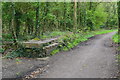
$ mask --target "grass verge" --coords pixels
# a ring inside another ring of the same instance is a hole
[[[115,43],[120,43],[120,40],[117,39],[120,37],[120,34],[119,36],[117,32],[112,38]]]
[[[119,40],[120,36],[117,32],[112,38],[112,39],[115,44],[117,44],[116,48],[117,47],[116,51],[117,49],[117,55],[116,58],[117,56],[118,69],[120,69],[120,47],[120,43],[119,45],[120,41],[120,38]],[[118,76],[116,77],[120,78],[120,70],[119,71]]]
[[[93,36],[107,33],[115,31],[118,31],[116,30],[98,30],[100,31],[95,31],[80,33],[75,33],[69,32],[63,35],[59,40],[59,41],[63,43],[63,45],[62,43],[59,47],[58,45],[58,48],[52,51],[51,54],[52,55],[53,55],[61,51],[67,51],[78,45],[80,42],[85,42],[83,41],[89,40],[87,39]]]
[[[41,40],[50,38],[54,37],[58,37],[59,36],[58,42],[61,44],[56,48],[53,50],[52,50],[50,54],[53,55],[61,51],[67,51],[73,48],[79,44],[81,42],[85,42],[83,41],[89,40],[87,39],[93,36],[107,33],[112,32],[117,30],[100,30],[98,31],[93,31],[79,32],[75,33],[67,31],[66,32],[56,31],[49,33],[45,33],[44,35],[40,35],[40,38],[37,37],[32,40]],[[38,57],[45,57],[45,55],[43,55],[44,51],[42,53],[42,46],[41,49],[31,49],[33,50],[29,49],[26,49],[22,47],[18,48],[20,49],[14,50],[13,51],[9,53],[8,51],[8,54],[4,57],[9,58],[24,57],[30,57],[28,58],[35,57],[33,58]]]

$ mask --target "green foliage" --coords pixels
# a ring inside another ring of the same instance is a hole
[[[20,35],[18,39],[16,40],[21,41],[25,41],[33,39],[35,37],[32,35],[25,35],[27,36]]]
[[[51,32],[47,32],[43,34],[45,35],[40,35],[40,39],[44,39],[49,38],[61,36],[65,34],[65,32],[58,31],[55,31]]]
[[[117,34],[119,33],[115,34],[112,38],[115,43],[120,43],[120,39],[119,41],[120,35]]]
[[[93,24],[94,22],[94,27],[95,29],[99,29],[100,25],[104,25],[105,21],[106,22],[108,14],[107,16],[107,12],[105,12],[104,7],[104,5],[100,5],[98,6],[97,6],[96,10],[93,15],[94,15]]]
[[[5,33],[7,34],[3,33],[2,36],[2,37],[6,39],[7,37],[7,39],[11,39],[12,38],[12,34],[9,34]]]
[[[60,36],[65,34],[65,32],[53,31],[55,32],[50,33],[49,36],[53,37]]]
[[[65,35],[59,38],[59,43],[60,41],[61,45],[59,45],[59,47],[51,52],[52,55],[58,53],[60,51],[67,51],[73,48],[79,44],[80,42],[84,42],[85,41],[89,39],[87,38],[93,37],[91,36],[103,34],[115,31],[118,31],[116,30],[100,30],[98,31],[88,32],[83,34],[81,33],[74,33],[68,32],[65,34],[63,34]]]
[[[56,2],[51,2],[53,3],[45,2],[32,2],[34,3],[28,2],[20,2],[16,3],[12,2],[3,2],[2,5],[2,13],[3,11],[2,18],[2,28],[3,36],[2,34],[3,41],[13,42],[14,40],[14,38],[16,38],[15,40],[21,41],[25,41],[33,39],[34,40],[42,40],[54,37],[57,37],[62,36],[59,40],[59,42],[62,44],[59,46],[59,50],[53,51],[53,55],[54,54],[62,50],[67,51],[80,43],[80,42],[85,41],[90,37],[94,36],[95,35],[111,32],[111,29],[109,32],[108,30],[104,31],[100,31],[96,32],[97,29],[98,31],[101,27],[102,25],[102,28],[112,29],[113,28],[117,28],[118,21],[117,20],[117,6],[116,2],[114,3],[99,3],[95,2],[81,3],[83,2],[77,3],[77,4],[76,10],[74,4],[70,2],[64,3],[66,2],[60,2],[62,3]],[[16,51],[17,50],[13,51],[10,55],[8,52],[8,56],[13,57],[20,57],[24,56],[31,57],[32,55],[31,53],[35,50],[35,54],[37,54],[37,51],[41,53],[43,51],[41,49],[41,51],[34,49],[29,54],[28,52],[23,49],[19,49]],[[40,57],[42,56],[40,55],[36,55]],[[76,19],[72,19],[75,17],[76,16]],[[75,28],[76,25],[76,30],[74,30]],[[24,53],[26,52],[26,56]]]
[[[112,29],[114,30],[104,30],[95,32],[96,35],[103,34],[115,31],[118,31],[116,30]]]
[[[19,49],[14,50],[11,52],[5,55],[4,58],[12,58],[25,57],[32,58],[41,57],[39,58],[43,57],[46,57],[45,52],[44,53],[43,49],[39,48],[33,48],[29,49],[20,47]]]
[[[51,52],[51,55],[53,55],[61,51],[67,51],[73,48],[79,44],[81,42],[88,40],[88,38],[92,37],[92,36],[106,33],[111,32],[116,30],[101,30],[99,31],[95,31],[83,33],[79,33],[67,32],[53,32],[47,36],[47,38],[50,37],[52,36],[50,35],[55,36],[53,37],[60,35],[58,36],[62,35],[61,36],[58,41],[60,44],[58,47]],[[9,58],[22,57],[27,57],[31,58],[40,57],[44,57],[46,56],[44,50],[42,49],[44,45],[40,48],[36,48],[28,49],[22,47],[22,46],[15,50],[14,50],[6,55],[5,58]],[[39,40],[39,38],[34,38],[34,40]],[[116,37],[117,36],[113,37],[116,38]],[[47,43],[46,45],[48,45]]]
[[[86,17],[88,24],[88,29],[90,29],[95,30],[100,28],[100,25],[105,25],[106,19],[107,21],[107,16],[108,16],[106,11],[105,13],[105,10],[103,9],[105,9],[103,4],[97,6],[95,11],[91,10],[87,10],[87,19]]]
[[[14,61],[19,62],[22,60],[16,58],[17,59]]]
[[[35,40],[40,40],[40,39],[36,37],[37,38],[32,39]]]
[[[4,51],[4,49],[2,48],[0,48],[0,53],[3,53]]]
[[[15,39],[12,38],[12,34],[5,33],[7,34],[3,33],[2,36],[3,40],[6,41],[13,41]]]
[[[51,54],[52,55],[53,55],[59,52],[59,49],[56,49],[52,51]]]
[[[120,64],[120,55],[117,55],[117,59]]]
[[[21,35],[26,38],[28,38],[24,36],[34,35],[36,30],[40,31],[36,34],[39,35],[41,35],[40,36],[47,32],[50,32],[58,30],[63,31],[74,31],[72,30],[74,27],[74,21],[73,17],[74,11],[73,6],[74,8],[74,4],[69,2],[65,3],[63,2],[59,3],[55,2],[51,3],[43,2],[44,3],[38,2],[34,3],[36,2],[31,3],[29,2],[25,3],[17,2],[19,3],[14,3],[15,13],[14,17],[15,19],[15,24],[17,24],[13,27],[14,29],[11,27],[13,14],[12,3],[10,2],[4,2],[3,4],[2,2],[3,12],[2,20],[3,22],[3,33],[10,34],[11,34],[12,30],[18,35],[21,40]],[[100,26],[104,26],[107,28],[115,28],[113,27],[117,26],[117,10],[116,3],[95,3],[91,2],[91,6],[90,3],[78,3],[77,11],[77,15],[76,15],[78,20],[77,25],[77,29],[81,29],[81,30],[85,28],[89,30],[96,30],[100,28]],[[36,22],[37,20],[36,13],[37,15],[36,10],[38,7],[39,6],[40,6],[39,13],[39,27],[36,28]],[[43,38],[46,38],[44,35]],[[91,7],[91,8],[88,7],[92,6]],[[12,34],[11,36],[13,36]],[[35,35],[34,36],[35,38]]]

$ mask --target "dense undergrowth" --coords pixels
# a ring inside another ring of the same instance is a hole
[[[120,78],[120,37],[119,33],[117,33],[112,37],[114,38],[112,38],[114,43],[117,44],[116,48],[117,52],[117,56],[115,57],[117,57],[118,69],[119,71],[117,77]]]
[[[119,33],[117,33],[112,37],[114,38],[112,38],[115,43],[120,43],[119,37],[120,37],[120,35],[117,34]]]
[[[66,32],[56,31],[49,33],[43,34],[45,35],[40,35],[40,37],[33,38],[33,40],[41,40],[48,39],[54,37],[59,37],[58,41],[60,44],[58,47],[51,51],[50,55],[53,55],[61,51],[67,51],[73,48],[79,44],[81,42],[88,40],[88,38],[89,38],[96,35],[103,34],[115,31],[116,30],[97,30],[99,31],[94,31],[78,32],[75,33],[67,31]],[[35,48],[31,50],[30,49],[26,49],[22,47],[19,47],[19,48],[12,51],[5,55],[6,58],[23,57],[30,57],[28,58],[35,57],[33,58],[38,57],[45,57],[45,55],[43,55],[44,51],[43,52],[42,47],[39,49],[35,49]],[[113,37],[116,38],[116,37],[117,36]]]
[[[60,41],[63,41],[65,45],[64,46],[62,45],[58,46],[58,48],[52,51],[51,54],[53,55],[61,51],[67,51],[73,48],[79,44],[81,42],[88,40],[88,38],[92,37],[93,36],[107,33],[115,31],[116,30],[100,30],[98,31],[94,31],[83,33],[69,33],[60,38]]]
[[[117,58],[119,66],[120,69],[120,38],[119,40],[120,36],[117,32],[113,37],[114,38],[112,38],[114,43],[117,44],[118,44],[117,47]],[[119,76],[120,76],[120,75],[119,74]]]

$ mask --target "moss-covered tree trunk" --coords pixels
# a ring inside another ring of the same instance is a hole
[[[118,35],[120,35],[120,0],[117,4],[118,8]],[[118,38],[118,42],[120,40],[119,36]],[[120,43],[118,43],[118,46],[120,46]]]
[[[38,36],[39,34],[39,10],[40,6],[39,8],[39,2],[38,2],[36,10],[36,19],[35,32],[35,36]]]
[[[12,7],[12,16],[11,27],[11,31],[13,36],[13,40],[16,45],[17,43],[17,39],[15,31],[16,27],[15,29],[15,7],[13,1],[11,5]]]

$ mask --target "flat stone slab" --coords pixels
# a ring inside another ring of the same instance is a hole
[[[37,48],[41,47],[41,45],[48,43],[53,42],[59,39],[57,38],[50,38],[52,39],[43,40],[45,41],[32,40],[25,42],[23,42],[23,45],[28,48],[36,47]]]

